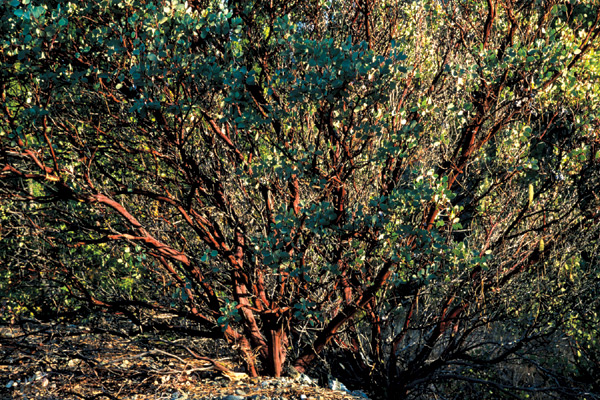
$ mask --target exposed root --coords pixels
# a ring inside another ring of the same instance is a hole
[[[248,379],[250,377],[246,373],[238,372],[233,371],[225,366],[219,362],[211,358],[199,355],[186,346],[183,346],[193,357],[199,360],[206,361],[212,364],[212,369],[220,373],[225,377],[233,381]]]

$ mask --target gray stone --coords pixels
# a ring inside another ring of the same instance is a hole
[[[298,380],[298,382],[304,385],[314,386],[318,386],[318,384],[316,380],[311,378],[305,374],[300,374],[300,376]]]
[[[368,395],[362,391],[360,390],[355,390],[351,392],[351,396],[352,395],[356,397],[364,398],[365,399],[369,399]]]

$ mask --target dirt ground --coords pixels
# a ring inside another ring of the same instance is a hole
[[[118,329],[109,330],[58,323],[45,323],[32,320],[19,323],[0,326],[0,399],[139,399],[167,400],[190,399],[264,400],[268,399],[293,400],[356,399],[347,393],[323,388],[306,382],[284,378],[231,379],[216,371],[213,364],[194,356],[210,357],[233,371],[241,371],[236,363],[235,353],[222,341],[192,338],[175,338],[171,339],[143,333],[132,336]]]

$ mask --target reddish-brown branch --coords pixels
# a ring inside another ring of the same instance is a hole
[[[55,170],[57,175],[58,175],[59,171],[59,167],[57,157],[49,137],[48,132],[47,119],[45,115],[42,122],[43,128],[43,133],[45,140],[47,144],[53,160]]]
[[[202,111],[202,115],[209,124],[214,132],[221,138],[230,149],[234,152],[240,163],[245,163],[245,160],[242,154],[232,141],[230,137],[221,129],[219,127],[215,121],[206,113]]]
[[[372,284],[356,302],[355,304],[346,305],[329,323],[319,334],[313,344],[305,349],[295,362],[294,367],[301,372],[305,372],[309,366],[317,356],[325,347],[343,325],[354,317],[357,311],[364,307],[374,298],[376,294],[387,282],[391,275],[394,264],[390,262],[386,262],[375,278]]]
[[[234,330],[230,325],[225,330],[224,334],[227,340],[231,343],[236,343],[240,351],[244,357],[244,361],[246,362],[246,367],[249,375],[253,377],[258,376],[258,371],[256,365],[255,356],[253,352],[249,342],[247,338]]]
[[[488,10],[488,14],[484,29],[483,48],[487,50],[488,43],[490,38],[495,17],[496,17],[496,5],[493,0],[487,0]]]
[[[299,182],[296,174],[293,174],[289,182],[290,198],[290,208],[293,209],[295,215],[299,216],[300,212],[300,205],[299,207],[300,199]]]
[[[599,26],[600,22],[600,13],[596,13],[596,18],[594,22],[592,27],[590,27],[586,36],[582,42],[579,48],[580,52],[576,54],[566,67],[565,70],[568,71],[591,49],[592,44],[597,44],[597,40],[600,35],[600,30]],[[558,78],[564,74],[564,70],[556,70],[553,75],[541,86],[542,89],[546,89],[551,85],[555,83]]]

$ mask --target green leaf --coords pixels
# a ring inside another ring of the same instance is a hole
[[[60,26],[64,26],[68,24],[68,19],[64,17],[63,17],[58,21],[60,22],[58,22]]]
[[[36,6],[38,7],[33,7],[31,10],[32,16],[37,19],[38,18],[45,14],[46,10],[43,6]]]

